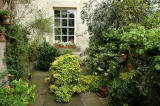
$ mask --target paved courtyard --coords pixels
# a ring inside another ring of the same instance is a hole
[[[48,74],[47,72],[39,71],[33,71],[32,80],[30,81],[34,84],[36,84],[36,91],[37,97],[34,103],[32,103],[32,106],[105,106],[105,100],[104,98],[100,98],[96,96],[96,94],[88,92],[89,93],[85,93],[75,96],[74,95],[69,103],[57,103],[56,100],[55,96],[53,94],[49,94],[48,85],[45,81],[44,79],[46,78]]]

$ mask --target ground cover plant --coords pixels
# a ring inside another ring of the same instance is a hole
[[[27,82],[21,80],[21,79],[19,80],[15,80],[11,82],[9,86],[6,86],[6,88],[0,87],[0,105],[3,106],[16,106],[20,105],[23,106],[27,106],[29,105],[32,100],[33,102],[36,96],[35,97],[35,93],[33,93],[35,89],[35,86],[30,84]]]
[[[107,95],[107,106],[133,106],[137,105],[142,106],[146,105],[149,106],[157,106],[160,102],[159,83],[159,50],[160,45],[159,41],[160,37],[159,32],[159,11],[152,10],[152,6],[153,2],[149,1],[137,0],[125,0],[121,1],[113,0],[113,2],[104,0],[96,5],[97,8],[91,8],[96,4],[92,1],[91,1],[85,5],[84,9],[82,12],[82,19],[88,24],[88,29],[92,35],[91,34],[88,51],[88,56],[85,61],[86,69],[92,73],[96,75],[100,75],[104,79],[106,79],[104,85],[108,88]],[[127,58],[125,62],[121,62],[120,55],[122,52],[127,54]],[[128,68],[129,64],[131,64],[131,69]]]

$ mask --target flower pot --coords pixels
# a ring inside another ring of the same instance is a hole
[[[2,16],[0,16],[0,17],[2,20],[2,24],[10,24],[10,16],[4,15]]]
[[[97,94],[96,92],[97,96],[105,98],[106,96],[106,94],[107,88],[104,88],[100,86],[98,89],[98,90]]]
[[[0,42],[5,42],[5,33],[3,32],[1,33],[0,34]]]
[[[128,71],[130,72],[132,69],[132,64],[128,64]]]
[[[66,48],[76,48],[73,46],[66,46]]]
[[[36,57],[31,57],[31,63],[34,64],[35,63]]]
[[[119,56],[120,62],[125,62],[127,59],[127,53],[123,52],[121,52]]]

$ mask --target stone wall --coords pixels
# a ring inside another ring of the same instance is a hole
[[[42,9],[46,11],[44,12],[48,13],[46,15],[46,17],[53,17],[53,12],[54,8],[58,8],[56,7],[63,8],[72,8],[76,9],[76,35],[79,35],[76,38],[76,45],[80,48],[80,52],[82,52],[88,47],[89,35],[87,31],[87,27],[86,25],[82,23],[81,17],[81,13],[80,13],[84,5],[88,0],[39,0],[41,1],[37,0],[33,0],[30,4],[28,8],[27,7],[27,11],[29,11],[29,9],[38,9],[36,10]],[[26,18],[23,18],[22,23],[28,23],[29,21],[34,19],[33,15],[32,14],[28,14],[23,16]],[[24,5],[20,4],[19,4],[16,11],[17,11],[16,14],[17,12],[17,17],[21,15],[24,9],[26,11],[24,8]],[[54,44],[53,35],[53,34],[49,36],[47,41],[51,42],[50,43],[50,44]]]
[[[6,44],[5,42],[0,42],[0,75],[6,71],[6,65],[4,61],[4,56]],[[3,77],[5,78],[0,79],[0,84],[5,83],[3,84],[7,84],[7,77]]]

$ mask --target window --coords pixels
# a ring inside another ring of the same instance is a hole
[[[75,21],[76,17],[75,10],[69,9],[65,10],[67,9],[55,9],[54,12],[54,37],[55,43],[66,42],[67,42],[71,41],[75,43],[75,39],[76,25],[76,19]]]

